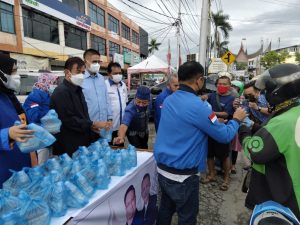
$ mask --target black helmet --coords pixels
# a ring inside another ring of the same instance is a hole
[[[259,76],[257,80],[255,85],[258,89],[266,91],[266,96],[267,100],[271,106],[275,106],[287,100],[292,99],[300,95],[300,66],[293,64],[280,64],[269,69]]]

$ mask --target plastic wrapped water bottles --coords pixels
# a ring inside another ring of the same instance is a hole
[[[20,202],[18,198],[10,194],[10,192],[6,190],[0,189],[0,218],[5,215],[9,213],[14,210],[15,210],[20,206]]]
[[[11,211],[11,212],[0,217],[0,225],[17,225],[24,224],[24,220],[20,217],[19,212],[19,210],[15,210]]]
[[[79,172],[72,178],[72,182],[76,185],[83,194],[89,197],[91,197],[95,191],[95,190],[92,184],[83,176],[82,172],[83,171]]]
[[[111,142],[112,138],[112,130],[101,129],[100,132],[100,134],[101,138],[105,139],[107,142]]]
[[[73,160],[77,159],[79,156],[84,155],[89,155],[90,152],[89,152],[88,148],[84,146],[80,146],[78,149],[78,150],[75,151],[72,156]]]
[[[125,162],[122,160],[122,156],[120,150],[114,150],[112,154],[113,161],[110,167],[111,169],[110,174],[113,176],[124,176],[126,171],[126,167],[124,165]]]
[[[129,154],[128,150],[123,149],[121,150],[120,151],[122,157],[122,161],[124,164],[124,168],[127,170],[131,168],[131,166],[128,162]]]
[[[94,188],[96,187],[97,183],[97,168],[93,163],[92,165],[88,165],[82,170],[80,172],[87,180],[93,187]]]
[[[110,178],[106,164],[103,159],[100,159],[96,162],[95,162],[97,166],[97,189],[99,189],[103,190],[107,189],[109,184],[111,180],[111,178]]]
[[[44,177],[45,173],[45,171],[43,167],[41,166],[37,166],[32,168],[26,167],[22,169],[27,173],[27,174],[29,177],[32,183],[33,182],[37,180],[41,180]]]
[[[60,120],[58,119],[58,115],[54,109],[51,109],[45,116],[41,118],[41,123],[42,127],[46,129],[49,132],[53,134],[59,133],[62,124]]]
[[[91,162],[96,161],[100,158],[100,152],[98,151],[93,151],[90,155],[89,159]]]
[[[20,150],[24,153],[28,153],[47,147],[51,145],[56,141],[55,137],[42,127],[32,123],[28,125],[27,125],[26,129],[34,131],[33,136],[32,138],[28,138],[27,140],[28,141],[23,143],[21,142],[16,142]],[[15,124],[15,125],[19,125],[21,124],[20,121],[16,121]]]
[[[69,181],[67,181],[63,184],[65,185],[66,196],[66,200],[68,207],[75,208],[81,208],[87,204],[88,203],[88,199],[87,196],[82,193],[76,185]]]
[[[65,154],[59,156],[60,160],[60,163],[64,176],[68,176],[68,175],[70,172],[72,168],[73,161],[71,157],[69,155],[65,153]]]
[[[76,174],[82,170],[82,166],[80,162],[77,160],[73,162],[69,175],[69,177],[72,177]]]
[[[26,192],[21,191],[18,197],[22,202],[20,209],[19,214],[23,221],[23,223],[21,224],[36,225],[45,224],[45,225],[49,224],[50,220],[50,211],[47,205],[44,201],[36,199],[32,199]]]
[[[128,162],[130,166],[130,168],[132,167],[136,167],[137,165],[137,157],[136,148],[134,146],[130,145],[128,147],[128,154],[129,154],[128,158]]]
[[[254,123],[252,120],[251,121],[249,117],[247,117],[242,121],[241,125],[246,125],[248,127],[252,127],[252,126]]]
[[[61,169],[61,167],[59,159],[53,158],[49,159],[45,162],[45,167],[46,167],[48,171],[52,171],[55,170],[60,171]]]
[[[67,211],[66,196],[65,188],[63,182],[52,182],[51,179],[46,179],[41,186],[42,186],[43,190],[40,195],[41,195],[43,199],[47,204],[51,212],[51,215],[55,217],[60,217],[65,215]]]
[[[3,189],[10,191],[13,195],[17,195],[18,194],[20,190],[25,189],[31,184],[31,181],[29,177],[24,170],[19,171],[19,172],[11,170],[10,171],[12,172],[12,176],[6,181],[3,184]]]

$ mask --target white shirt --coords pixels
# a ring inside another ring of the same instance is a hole
[[[157,167],[157,172],[161,175],[169,179],[177,182],[182,183],[188,178],[193,175],[183,175],[173,174],[161,169]],[[194,175],[200,176],[200,172]]]
[[[127,88],[124,82],[121,81],[119,84],[115,84],[112,80],[108,79],[105,82],[107,89],[109,98],[111,103],[113,119],[113,131],[114,131],[118,130],[123,118],[126,106],[126,104],[128,100]]]

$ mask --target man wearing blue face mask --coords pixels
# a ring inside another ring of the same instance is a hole
[[[148,142],[149,132],[148,125],[149,117],[150,95],[150,89],[145,86],[140,86],[137,90],[135,98],[128,105],[125,110],[124,116],[118,133],[118,137],[115,138],[113,142],[115,144],[120,144],[124,143],[125,139],[126,134],[129,142],[129,143],[137,148],[146,149],[148,148]]]
[[[110,129],[112,125],[112,112],[111,105],[107,90],[105,83],[104,77],[99,73],[100,67],[100,53],[93,49],[89,49],[85,51],[83,56],[84,58],[86,69],[84,76],[84,80],[82,85],[83,91],[84,96],[88,107],[89,118],[93,121],[100,121],[101,125],[100,129]],[[100,130],[96,131],[98,134]]]

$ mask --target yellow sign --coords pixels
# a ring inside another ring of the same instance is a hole
[[[221,58],[224,63],[228,65],[232,64],[235,60],[236,58],[234,54],[229,51],[227,51]]]

